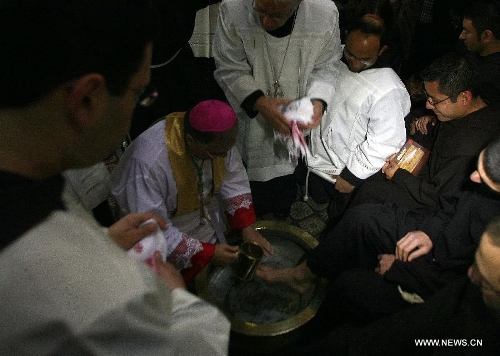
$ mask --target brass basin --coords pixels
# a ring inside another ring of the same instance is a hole
[[[302,326],[314,317],[326,293],[326,280],[318,278],[308,292],[302,295],[283,284],[267,284],[255,276],[249,281],[244,282],[238,279],[230,266],[219,267],[209,264],[196,278],[196,292],[203,298],[221,309],[231,322],[231,332],[249,336],[273,336],[285,334]],[[279,221],[258,221],[255,225],[259,231],[274,247],[275,251],[274,255],[265,257],[260,263],[276,268],[284,268],[296,266],[304,259],[308,251],[315,247],[318,242],[312,235],[294,226]],[[241,236],[229,235],[228,244],[241,244]]]

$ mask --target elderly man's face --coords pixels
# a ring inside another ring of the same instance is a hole
[[[293,15],[298,6],[295,0],[275,2],[274,0],[254,0],[253,5],[254,11],[259,19],[261,26],[267,31],[272,31],[277,29],[284,25],[289,18]]]
[[[357,30],[353,30],[347,36],[344,51],[344,56],[350,70],[357,73],[367,69],[373,65],[381,54],[385,51],[386,47],[381,48],[380,43],[380,37],[370,34],[365,34]]]

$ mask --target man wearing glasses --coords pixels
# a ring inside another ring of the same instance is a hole
[[[454,343],[452,353],[457,353],[457,346],[463,354],[477,354],[492,355],[498,353],[500,345],[499,331],[500,323],[500,217],[495,213],[485,228],[474,256],[470,252],[470,259],[474,261],[468,270],[468,277],[463,267],[463,276],[448,285],[423,303],[399,312],[361,328],[343,327],[334,330],[324,339],[308,348],[297,350],[296,355],[317,354],[346,354],[353,349],[353,355],[380,354],[442,354],[445,347],[449,350],[448,339]],[[471,175],[470,179],[487,190],[493,195],[500,193],[500,172],[498,158],[500,154],[500,141],[497,137],[481,154],[478,161],[477,170]],[[437,341],[441,344],[423,346],[415,343],[424,339]],[[375,293],[371,290],[369,300]],[[474,223],[480,220],[470,220]]]
[[[291,126],[281,111],[281,106],[303,97],[310,97],[314,105],[313,123],[308,126],[298,126],[302,129],[317,126],[321,120],[327,102],[335,90],[336,66],[341,55],[338,15],[334,2],[325,0],[228,0],[221,3],[217,27],[215,32],[213,52],[216,64],[215,77],[237,115],[240,122],[237,143],[248,172],[257,215],[271,212],[280,217],[287,216],[296,196],[296,180],[293,174],[297,164],[297,159],[290,159],[285,144],[275,143],[273,131],[289,134]]]
[[[415,354],[415,338],[468,338],[484,339],[484,348],[498,350],[498,317],[500,281],[498,277],[499,252],[498,241],[485,240],[484,232],[498,234],[498,219],[495,228],[486,227],[500,215],[500,173],[498,162],[500,151],[500,139],[498,138],[485,148],[479,156],[476,170],[470,176],[475,191],[449,193],[443,197],[440,209],[405,209],[393,204],[378,205],[368,204],[347,210],[344,218],[308,256],[307,260],[293,268],[277,270],[261,265],[256,274],[269,283],[283,283],[300,292],[307,291],[317,276],[330,279],[332,289],[324,303],[325,320],[333,328],[346,323],[356,327],[373,323],[361,329],[339,328],[312,348],[296,350],[299,355],[334,354],[351,354],[344,347],[348,347],[356,355],[377,354]],[[475,256],[476,264],[468,271],[472,281],[481,285],[481,293],[466,281],[467,270],[474,261],[474,253],[479,246]],[[482,322],[489,326],[495,325],[494,330],[482,327]],[[481,350],[481,354],[489,355],[493,353]]]
[[[468,177],[472,171],[480,151],[492,140],[500,124],[500,110],[486,104],[478,93],[480,79],[476,66],[466,57],[456,54],[450,54],[437,59],[421,73],[427,97],[426,108],[432,110],[439,121],[428,162],[416,177],[408,171],[400,168],[392,156],[382,169],[382,174],[375,175],[363,185],[352,202],[352,206],[364,203],[394,203],[409,208],[426,207],[438,207],[440,196],[453,190],[466,190],[470,188]]]
[[[368,178],[380,170],[389,156],[403,145],[406,139],[404,120],[410,109],[409,95],[400,79],[392,69],[379,67],[377,61],[380,55],[388,48],[385,44],[386,31],[380,18],[371,15],[367,15],[362,18],[350,21],[347,26],[347,34],[343,60],[341,64],[337,90],[328,104],[329,110],[318,127],[312,130],[310,144],[311,157],[308,157],[309,174],[308,179],[308,189],[314,201],[318,203],[329,203],[329,212],[330,224],[334,225],[340,218],[354,189],[359,186]]]

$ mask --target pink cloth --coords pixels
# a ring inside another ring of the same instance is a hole
[[[199,131],[209,133],[219,133],[224,132],[232,128],[236,123],[237,119],[236,115],[230,105],[218,100],[207,100],[199,103],[189,112],[189,122],[193,128]]]
[[[310,98],[305,97],[294,101],[282,109],[285,117],[290,121],[290,131],[289,135],[283,135],[275,131],[275,139],[285,142],[288,148],[290,157],[298,157],[300,153],[305,158],[310,153],[302,131],[298,129],[297,123],[308,124],[313,122],[314,108]]]

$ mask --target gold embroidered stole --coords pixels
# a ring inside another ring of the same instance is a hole
[[[175,112],[166,116],[165,129],[165,139],[173,174],[178,191],[177,204],[177,209],[175,215],[180,216],[200,209],[200,201],[199,201],[197,176],[191,156],[186,149],[184,133],[184,120],[185,112]],[[224,176],[226,172],[225,157],[215,157],[212,161],[212,173],[214,184],[213,188],[208,197],[213,196],[214,192],[219,191]]]

